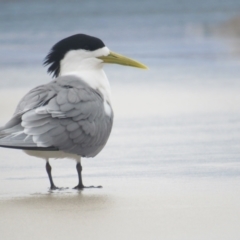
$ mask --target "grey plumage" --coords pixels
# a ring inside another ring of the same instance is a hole
[[[93,157],[99,153],[105,145],[107,141],[111,131],[113,120],[113,113],[112,108],[110,116],[105,113],[103,96],[99,91],[92,88],[80,79],[74,76],[69,75],[67,76],[59,77],[48,84],[39,86],[33,89],[25,95],[18,105],[12,118],[4,127],[0,129],[0,145],[2,146],[19,148],[31,150],[62,150],[66,152],[88,157]]]
[[[116,53],[110,51],[100,39],[83,34],[76,34],[60,41],[54,45],[45,59],[44,64],[49,65],[48,72],[57,78],[48,84],[39,86],[33,89],[20,101],[12,118],[5,126],[0,128],[0,147],[4,147],[22,149],[27,154],[31,156],[42,158],[46,160],[46,170],[49,178],[51,190],[59,189],[54,184],[51,171],[52,169],[49,163],[49,158],[68,158],[76,160],[76,167],[78,175],[78,183],[75,189],[81,190],[87,186],[83,186],[82,175],[81,157],[94,157],[103,149],[109,137],[112,128],[113,120],[113,112],[110,101],[111,97],[110,85],[103,69],[104,63],[112,63],[141,68],[146,69],[146,66],[136,61]]]

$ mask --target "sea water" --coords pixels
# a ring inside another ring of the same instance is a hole
[[[42,65],[44,58],[52,46],[62,38],[78,33],[83,33],[99,37],[111,50],[130,57],[142,62],[149,67],[148,71],[121,66],[111,65],[104,67],[112,88],[112,99],[115,116],[112,134],[104,150],[95,159],[83,159],[83,180],[86,185],[103,185],[103,189],[86,190],[77,193],[69,188],[64,191],[48,192],[48,183],[44,161],[27,156],[19,150],[0,149],[0,208],[1,234],[7,239],[15,239],[19,235],[23,239],[29,239],[35,234],[36,239],[72,239],[78,236],[89,239],[239,239],[240,183],[240,42],[240,1],[233,1],[153,1],[104,1],[1,1],[0,26],[0,123],[4,124],[11,116],[18,102],[25,93],[35,86],[49,82],[51,78]],[[51,161],[56,186],[73,187],[78,183],[74,162],[69,160]],[[49,225],[44,223],[46,218],[50,220]],[[23,231],[26,226],[31,226],[32,231],[27,228]]]

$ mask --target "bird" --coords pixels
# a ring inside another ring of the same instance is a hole
[[[84,34],[76,34],[65,38],[56,43],[50,50],[44,60],[43,65],[48,67],[47,71],[53,78],[49,83],[35,87],[31,90],[20,100],[12,117],[4,126],[0,128],[0,147],[19,149],[23,150],[28,155],[44,159],[46,163],[45,167],[47,172],[50,184],[50,190],[60,189],[54,183],[52,176],[52,168],[49,161],[50,158],[57,159],[67,158],[76,160],[76,168],[78,176],[78,183],[73,189],[83,190],[88,187],[83,184],[82,177],[82,169],[81,158],[95,157],[105,146],[111,133],[114,116],[111,100],[111,91],[108,79],[103,69],[104,64],[109,63],[135,67],[143,69],[148,69],[145,65],[132,59],[113,52],[98,38]]]

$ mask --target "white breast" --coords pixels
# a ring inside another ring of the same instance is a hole
[[[103,69],[103,64],[102,60],[101,60],[96,57],[103,56],[107,56],[111,51],[106,47],[101,48],[95,51],[77,50],[72,50],[68,52],[60,62],[60,76],[73,75],[79,77],[83,81],[87,83],[90,87],[101,92],[103,96],[104,100],[104,107],[106,114],[110,116],[112,115],[111,104],[111,91],[109,82],[107,77]]]

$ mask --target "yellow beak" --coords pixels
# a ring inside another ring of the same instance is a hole
[[[135,67],[145,69],[149,69],[145,65],[141,63],[126,57],[116,53],[112,52],[110,52],[110,54],[106,56],[97,57],[102,60],[103,60],[104,63],[113,63],[123,65]]]

